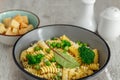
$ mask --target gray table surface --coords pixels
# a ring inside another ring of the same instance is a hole
[[[49,24],[53,24],[57,23],[59,24],[63,23],[67,24],[71,24],[75,25],[77,20],[79,20],[80,9],[80,0],[0,0],[0,12],[7,10],[14,9],[22,9],[26,10],[31,11],[38,15],[41,21],[40,24],[40,26]],[[26,80],[22,73],[19,70],[15,64],[12,57],[12,48],[14,47],[9,47],[5,45],[0,44],[0,80]],[[109,47],[110,45],[111,53],[111,59],[107,67],[104,71],[94,78],[94,80],[120,80],[120,74],[119,76],[120,70],[120,39],[119,37],[116,41],[112,42],[108,41]],[[98,22],[99,20],[99,18],[98,18],[101,11],[108,7],[112,6],[116,6],[116,7],[120,8],[120,0],[97,0],[96,4],[95,5],[95,12],[97,19]]]

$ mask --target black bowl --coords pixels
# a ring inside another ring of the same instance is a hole
[[[15,62],[17,66],[20,70],[21,71],[26,75],[28,76],[29,80],[35,80],[42,79],[38,77],[24,70],[24,69],[21,64],[20,59],[20,55],[21,51],[29,47],[32,42],[38,40],[36,41],[41,40],[46,40],[56,36],[60,36],[64,34],[68,36],[71,40],[76,41],[76,40],[80,40],[87,43],[93,48],[97,48],[99,51],[99,57],[100,69],[93,74],[89,76],[82,78],[83,79],[90,79],[94,76],[98,75],[98,73],[100,73],[103,69],[104,71],[104,69],[108,63],[110,59],[110,51],[109,47],[105,41],[105,40],[100,37],[100,36],[95,33],[85,29],[78,26],[62,24],[56,24],[52,25],[49,25],[43,26],[39,28],[33,30],[27,33],[17,40],[14,46],[13,51],[13,57]]]

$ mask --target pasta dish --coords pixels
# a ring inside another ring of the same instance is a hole
[[[59,37],[55,37],[45,41],[42,41],[40,40],[33,44],[29,47],[23,51],[21,52],[20,56],[20,60],[25,70],[32,74],[41,78],[44,78],[48,80],[73,80],[82,78],[92,74],[97,70],[99,70],[98,51],[96,48],[92,49],[89,45],[89,44],[79,41],[74,42],[65,35],[63,35]]]

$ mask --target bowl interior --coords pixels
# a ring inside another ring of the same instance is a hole
[[[40,40],[44,40],[49,39],[56,36],[56,37],[59,36],[64,35],[64,34],[68,36],[71,40],[75,41],[80,40],[89,44],[91,46],[89,47],[96,48],[99,50],[99,56],[100,70],[103,69],[108,62],[109,61],[110,53],[109,48],[103,39],[94,33],[85,29],[79,27],[68,25],[48,25],[50,26],[45,26],[34,30],[29,32],[23,36],[18,40],[14,46],[13,52],[14,58],[19,67],[22,67],[21,62],[20,64],[19,58],[21,51],[27,48],[33,41]]]
[[[39,18],[37,17],[38,16],[33,13],[28,11],[20,10],[8,10],[10,11],[1,12],[0,15],[0,22],[4,21],[3,20],[3,19],[11,17],[13,17],[19,14],[23,16],[27,16],[30,24],[31,24],[35,27],[37,27],[39,24]]]

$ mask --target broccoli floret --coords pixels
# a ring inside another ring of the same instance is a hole
[[[84,46],[82,46],[78,48],[79,53],[79,57],[80,56],[83,63],[90,64],[94,61],[95,54],[94,53],[91,49],[83,45]]]

